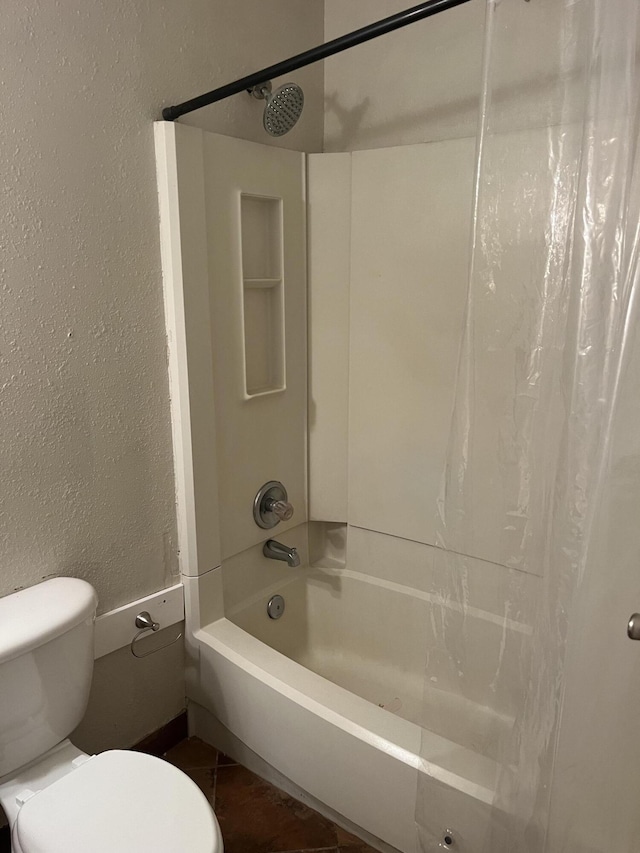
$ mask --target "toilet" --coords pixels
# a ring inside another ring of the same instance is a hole
[[[117,749],[89,757],[67,739],[86,711],[93,668],[93,638],[97,597],[92,587],[81,579],[55,578],[0,599],[0,802],[10,822],[12,853],[182,853],[223,853],[221,833],[213,810],[196,784],[178,769],[160,759],[145,754]]]

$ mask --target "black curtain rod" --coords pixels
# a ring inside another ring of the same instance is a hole
[[[173,121],[183,115],[243,91],[251,90],[253,87],[353,47],[357,45],[469,1],[470,0],[428,0],[416,6],[337,38],[276,64],[207,93],[177,105],[164,108],[162,112],[163,119]]]

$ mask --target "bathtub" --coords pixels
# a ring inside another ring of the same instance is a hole
[[[460,673],[449,650],[439,648],[438,627],[445,606],[430,594],[345,569],[300,568],[209,622],[202,618],[192,634],[194,669],[188,694],[246,746],[302,790],[389,847],[407,853],[418,851],[415,817],[418,790],[429,830],[421,843],[429,849],[452,849],[443,838],[453,834],[456,851],[479,850],[492,810],[497,773],[496,752],[513,722],[513,696],[486,692],[495,658],[504,661],[505,645],[516,660],[518,655],[518,634],[527,635],[526,627],[509,623],[481,611],[466,613],[465,629],[473,632],[477,660],[468,661],[469,676],[460,690]],[[275,621],[267,615],[267,601],[277,593],[285,599],[284,615]],[[505,629],[516,636],[516,641],[505,644]]]

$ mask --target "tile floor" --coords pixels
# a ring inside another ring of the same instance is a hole
[[[221,827],[226,853],[326,853],[377,853],[372,848],[305,805],[297,801],[198,739],[190,737],[168,751],[164,757],[189,775],[201,788],[214,808]],[[10,840],[8,830],[0,830],[0,853],[10,853]]]
[[[167,752],[165,758],[188,774],[201,788],[214,808],[221,827],[226,853],[321,853],[377,853],[371,847],[303,804],[258,777],[243,767],[196,738],[189,738]]]

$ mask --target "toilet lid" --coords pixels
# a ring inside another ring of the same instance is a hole
[[[26,801],[18,813],[15,829],[18,841],[25,853],[138,853],[149,850],[155,853],[176,853],[183,850],[192,853],[222,853],[222,841],[217,820],[203,793],[189,777],[165,761],[142,753],[115,750],[99,754]]]

